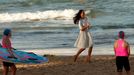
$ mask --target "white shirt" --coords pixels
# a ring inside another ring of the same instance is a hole
[[[85,19],[80,19],[78,25],[79,25],[79,29],[83,29],[81,28],[85,25],[89,25],[89,21],[88,23],[87,18],[83,18]]]

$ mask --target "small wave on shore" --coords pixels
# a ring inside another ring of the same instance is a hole
[[[55,19],[56,20],[60,19],[63,20],[61,19],[66,20],[72,19],[75,14],[76,14],[78,10],[70,9],[65,9],[63,10],[51,10],[43,11],[31,12],[17,13],[1,13],[0,16],[0,22],[6,22],[21,21],[30,21],[28,20],[33,21],[44,20],[51,19]],[[86,14],[90,13],[90,11],[86,11]]]

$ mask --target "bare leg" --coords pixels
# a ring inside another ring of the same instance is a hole
[[[82,52],[86,49],[84,48],[83,48],[79,49],[79,50],[75,56],[74,57],[74,61],[75,63],[77,59],[81,52]]]
[[[8,66],[4,66],[3,64],[3,75],[8,75],[9,66],[8,68]]]
[[[93,46],[91,46],[88,51],[88,54],[85,60],[85,62],[90,62],[92,50],[93,48]]]
[[[16,71],[17,69],[15,65],[10,66],[11,68],[11,75],[16,75]]]
[[[131,75],[130,71],[126,71],[127,75]]]

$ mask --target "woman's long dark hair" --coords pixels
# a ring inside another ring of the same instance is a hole
[[[78,24],[79,21],[81,17],[81,13],[85,11],[83,10],[79,10],[79,12],[74,16],[76,17],[73,17],[74,24]]]

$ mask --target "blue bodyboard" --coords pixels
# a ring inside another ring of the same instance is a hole
[[[46,62],[48,62],[48,58],[46,57],[41,56],[31,52],[26,52],[17,50],[13,50],[13,53],[16,58],[12,58],[8,57],[11,56],[7,50],[8,49],[2,48],[0,48],[0,60],[7,62],[15,63],[19,63],[32,64],[38,64]]]

